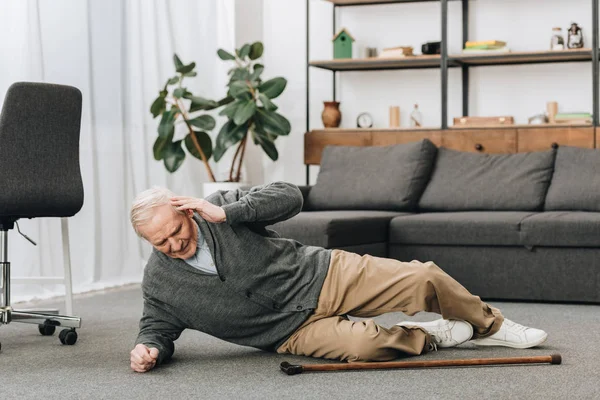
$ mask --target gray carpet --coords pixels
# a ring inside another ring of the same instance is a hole
[[[302,357],[273,354],[227,343],[198,332],[186,331],[176,343],[176,354],[172,362],[146,374],[133,373],[129,368],[129,353],[136,335],[141,308],[141,295],[138,287],[76,297],[75,310],[84,322],[75,346],[61,346],[56,333],[52,338],[39,335],[36,326],[14,323],[0,327],[2,350],[0,357],[0,399],[178,399],[196,398],[209,399],[488,399],[596,399],[600,398],[600,351],[598,344],[600,337],[600,306],[511,303],[491,302],[513,320],[544,329],[549,333],[549,339],[542,348],[524,350],[501,348],[477,348],[469,344],[428,354],[417,359],[424,360],[484,357],[543,355],[559,352],[563,357],[563,365],[535,365],[337,372],[316,373],[288,376],[279,371],[279,363],[286,360],[295,363],[315,363],[321,361]],[[388,314],[375,319],[385,327],[407,318],[401,314]],[[435,319],[433,314],[419,314],[413,319],[424,320]],[[53,303],[39,303],[35,306],[50,307]]]

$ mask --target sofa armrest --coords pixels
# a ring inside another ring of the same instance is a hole
[[[312,186],[308,186],[304,185],[305,186],[298,186],[298,187],[302,193],[303,199],[303,204],[302,211],[304,211],[308,209],[307,206],[307,201],[308,195]]]

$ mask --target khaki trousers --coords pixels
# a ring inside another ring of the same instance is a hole
[[[408,355],[417,355],[426,350],[432,338],[422,329],[394,326],[388,329],[378,325],[371,319],[359,321],[350,321],[347,316],[360,317],[371,317],[390,312],[402,312],[411,316],[421,311],[440,313],[444,319],[457,319],[469,322],[474,328],[474,338],[489,336],[498,331],[503,321],[500,311],[482,302],[480,298],[471,294],[461,285],[432,262],[401,262],[396,260],[352,253],[340,250],[333,250],[329,270],[319,297],[317,307],[314,312],[290,337],[276,352],[349,361],[385,361]]]

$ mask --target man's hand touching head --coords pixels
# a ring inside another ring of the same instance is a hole
[[[203,199],[180,196],[171,197],[171,204],[179,211],[189,212],[189,210],[198,212],[201,217],[208,222],[215,223],[220,223],[225,222],[226,218],[225,211],[219,206],[217,206]]]

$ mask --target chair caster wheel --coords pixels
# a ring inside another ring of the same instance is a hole
[[[67,345],[73,345],[76,343],[78,336],[75,330],[76,329],[64,329],[60,332],[59,337],[59,339],[62,344]]]
[[[39,323],[38,327],[40,334],[44,336],[50,336],[54,334],[56,329],[56,327],[52,325],[40,324]]]

